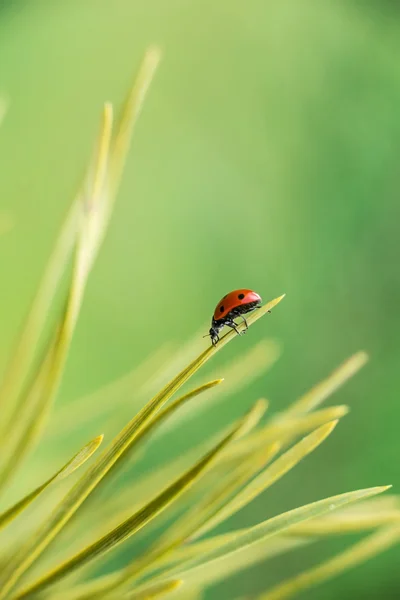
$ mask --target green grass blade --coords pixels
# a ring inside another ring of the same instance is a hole
[[[303,439],[277,459],[271,465],[252,481],[229,502],[225,506],[216,516],[208,521],[196,534],[202,535],[237,512],[282,477],[302,460],[306,456],[314,450],[331,434],[337,423],[336,420],[321,427]]]
[[[132,128],[138,112],[138,107],[143,99],[144,89],[136,86],[136,92],[140,101],[135,103],[132,111],[132,101],[128,107],[128,111],[122,116],[122,124],[117,133],[116,141],[113,145],[111,159],[114,171],[107,178],[107,189],[112,191],[107,193],[107,203],[101,193],[98,198],[91,197],[91,203],[85,203],[85,212],[80,215],[81,227],[80,237],[77,249],[73,278],[68,304],[59,335],[58,351],[51,367],[51,371],[47,384],[47,392],[52,392],[56,388],[65,358],[65,352],[68,346],[77,318],[87,277],[104,231],[104,223],[108,222],[110,215],[110,209],[114,201],[113,194],[118,187],[115,177],[119,180]],[[8,569],[0,575],[0,582],[5,581],[0,593],[0,598],[4,598],[8,590],[19,577],[35,559],[68,520],[98,482],[102,478],[94,465],[95,476],[81,484],[86,490],[82,493],[76,493],[79,487],[71,489],[70,505],[68,510],[64,505],[57,516],[52,517],[57,523],[52,522],[48,532],[44,526],[41,539],[36,541],[28,539],[26,544],[11,562]],[[99,176],[92,176],[95,182],[105,178],[103,154],[99,150],[97,157]],[[150,80],[142,69],[139,74],[146,89]],[[102,209],[102,218],[96,217],[96,208]],[[96,236],[93,235],[92,221],[97,223]],[[106,460],[107,468],[99,470],[106,472],[113,462]],[[110,115],[110,106],[106,104],[105,115]],[[35,552],[31,552],[31,546],[35,547]],[[35,321],[35,333],[38,326]],[[118,450],[115,457],[121,454]],[[93,470],[88,472],[93,475]],[[42,309],[40,305],[40,315]]]
[[[76,241],[78,214],[77,206],[75,204],[69,213],[65,224],[45,272],[43,279],[29,313],[15,349],[0,387],[0,407],[4,417],[0,426],[2,432],[7,431],[9,419],[12,411],[16,412],[20,406],[16,403],[21,392],[34,358],[37,345],[44,326],[48,311],[64,272]]]
[[[33,384],[22,397],[14,411],[11,421],[6,433],[2,435],[3,447],[2,458],[4,462],[0,471],[0,486],[4,486],[13,472],[19,465],[33,445],[45,421],[59,385],[78,316],[89,271],[88,266],[88,259],[91,255],[90,247],[86,235],[86,227],[90,224],[92,215],[85,215],[82,221],[80,235],[77,248],[72,278],[65,310],[55,335],[55,340],[51,340],[46,351],[44,360],[39,364],[36,376]],[[94,172],[94,187],[90,200],[94,203],[101,194],[101,188],[104,184],[105,170],[111,138],[112,118],[112,111],[110,106],[106,105],[103,113],[100,138]]]
[[[50,347],[39,369],[35,379],[29,387],[25,399],[25,403],[24,410],[20,413],[17,421],[14,421],[14,426],[8,429],[7,434],[3,434],[3,440],[2,451],[0,461],[0,491],[6,485],[29,450],[33,445],[36,438],[44,423],[49,410],[50,398],[44,394],[44,389],[46,380],[49,376],[51,363],[54,357],[54,347]]]
[[[165,533],[158,538],[153,548],[143,558],[144,564],[150,565],[157,558],[157,565],[160,557],[168,556],[169,552],[187,541],[199,537],[202,527],[212,519],[219,515],[230,498],[235,496],[245,483],[252,479],[275,455],[279,449],[278,444],[273,444],[251,455],[231,469],[225,477],[221,477],[220,482],[215,484],[210,493],[204,491],[203,498],[194,505],[192,509],[187,512],[168,528]],[[135,576],[138,571],[138,561],[131,566],[126,568],[124,577],[125,581],[129,580],[129,573]]]
[[[159,528],[164,520],[173,518],[175,513],[180,513],[183,507],[191,507],[201,499],[207,500],[205,507],[199,506],[199,510],[194,511],[195,523],[195,528],[199,526],[199,518],[205,510],[207,517],[214,505],[218,503],[260,470],[277,451],[277,445],[273,444],[239,461],[231,461],[227,467],[225,457],[226,451],[221,455],[220,459],[201,480],[165,513],[159,516],[155,522],[149,524],[146,529],[146,536],[150,535],[153,525]],[[169,473],[165,479],[158,479],[156,471],[154,485],[144,493],[140,494],[142,485],[140,480],[135,482],[134,488],[127,486],[126,492],[118,495],[118,501],[111,504],[107,503],[107,511],[103,518],[99,512],[101,505],[92,509],[90,502],[85,504],[86,513],[81,516],[85,519],[88,544],[95,537],[99,537],[125,519],[132,513],[131,500],[135,496],[135,510],[150,500],[164,484],[176,477],[177,473]],[[260,417],[265,407],[265,403],[258,401],[254,406],[247,422],[246,429],[250,428]],[[71,545],[78,532],[78,524],[68,530],[67,536],[63,536],[63,548],[68,549],[68,540]],[[162,544],[163,538],[159,539],[157,548],[162,554],[165,549]],[[80,531],[81,546],[85,543],[85,537]],[[181,543],[182,532],[177,542],[174,538],[172,544]],[[199,459],[193,455],[189,465]],[[183,533],[185,539],[193,530],[193,525],[188,534]],[[179,518],[175,526],[179,526],[183,518]],[[176,527],[167,537],[173,537]],[[246,432],[244,427],[241,432],[242,437]],[[170,545],[167,538],[167,551]],[[189,522],[192,518],[188,514]],[[84,571],[87,575],[88,568]]]
[[[139,479],[135,480],[133,493],[138,503],[141,504],[147,499],[151,498],[157,491],[157,490],[186,469],[197,460],[199,456],[206,451],[210,443],[216,442],[221,436],[226,434],[227,429],[226,427],[216,435],[211,438],[205,443],[203,442],[183,455],[158,467]],[[121,490],[119,494],[110,500],[111,506],[107,504],[107,514],[116,514],[122,510],[122,514],[127,504],[131,501],[132,495],[132,487],[131,485]],[[246,430],[243,429],[240,437],[242,438],[246,435],[256,426],[266,410],[268,405],[265,399],[260,399],[254,404],[251,416],[247,422]],[[212,471],[216,469],[226,472],[226,469],[237,465],[237,460],[229,458],[231,445],[226,449],[217,465]],[[256,449],[263,451],[268,444]],[[244,458],[248,456],[248,452]],[[221,467],[217,467],[220,463]],[[101,505],[99,509],[101,512]]]
[[[57,582],[77,568],[110,550],[131,536],[148,522],[155,517],[195,482],[218,457],[224,449],[240,432],[242,428],[246,427],[247,421],[251,416],[251,411],[248,416],[235,425],[228,435],[221,441],[188,471],[175,481],[150,502],[117,527],[88,547],[18,594],[17,598],[26,598],[46,588],[53,583]]]
[[[254,544],[262,544],[271,537],[282,533],[304,521],[338,509],[352,502],[358,501],[383,492],[391,487],[389,486],[378,487],[359,490],[330,497],[287,512],[249,528],[237,532],[234,539],[220,545],[216,538],[216,547],[184,566],[183,570],[178,568],[173,572],[175,576],[190,580],[195,582],[200,581],[211,565],[212,561],[218,561],[245,548],[249,548]]]
[[[169,404],[168,406],[163,409],[151,420],[148,423],[137,436],[135,440],[135,447],[152,433],[182,406],[194,398],[221,384],[225,380],[221,379],[218,379],[202,385],[190,391]],[[113,465],[108,474],[107,483],[111,477],[115,477],[123,469],[125,465],[131,458],[131,452],[124,455],[118,462]],[[102,485],[105,480],[104,480],[97,485],[97,490],[101,489]],[[90,498],[87,503],[87,507],[90,506]]]
[[[297,535],[325,536],[359,532],[378,528],[386,525],[400,523],[400,506],[399,499],[395,496],[385,495],[384,497],[380,497],[351,506],[329,515],[303,523],[295,527],[292,531]]]
[[[103,439],[103,435],[98,436],[87,444],[71,459],[57,472],[50,478],[14,505],[4,512],[0,514],[0,529],[4,527],[15,518],[24,510],[43,492],[53,484],[67,477],[86,462],[94,453],[98,449]]]
[[[331,407],[313,412],[313,413],[291,418],[283,418],[277,421],[273,418],[271,423],[258,430],[253,433],[246,440],[239,440],[228,450],[232,457],[239,456],[273,441],[285,442],[285,446],[291,441],[301,435],[305,434],[329,422],[338,420],[345,416],[349,412],[349,408],[345,405]]]
[[[262,544],[255,544],[249,548],[245,548],[223,559],[209,563],[207,570],[202,571],[201,585],[202,589],[218,583],[227,579],[231,576],[258,563],[280,556],[283,554],[296,550],[312,543],[313,538],[306,538],[290,536],[277,536]],[[185,546],[174,557],[183,564],[192,557],[199,556],[208,551],[207,546],[211,547],[210,541],[206,540],[205,542],[200,542],[191,546]],[[173,567],[166,572],[161,573],[160,577],[169,577],[169,574],[177,570]],[[187,582],[188,589],[193,585],[199,585],[199,581],[192,582],[189,575]]]
[[[225,398],[230,398],[232,393],[236,394],[258,377],[270,369],[275,363],[280,355],[280,348],[276,341],[270,340],[263,340],[257,344],[238,358],[224,366],[224,377],[225,383],[223,389],[219,389],[214,393],[209,394],[205,401],[195,406],[191,406],[177,413],[160,432],[161,434],[169,432],[183,426],[187,421],[195,419],[201,416],[211,405],[215,406],[215,402],[220,403]],[[212,377],[217,377],[222,368],[217,369],[219,370],[212,373]]]
[[[259,596],[257,600],[282,600],[293,596],[300,592],[325,582],[358,565],[399,543],[400,539],[400,526],[395,527],[391,526],[386,528],[381,529],[343,552],[315,567],[308,570],[278,585],[268,592]]]
[[[368,360],[368,355],[364,352],[360,351],[351,357],[334,371],[326,379],[319,383],[295,402],[285,411],[284,416],[291,416],[304,414],[313,410],[332,394],[359,371],[364,366]]]
[[[206,383],[188,392],[169,404],[167,407],[160,411],[160,413],[150,422],[153,427],[155,423],[160,423],[164,420],[184,404],[193,398],[217,386],[225,380],[221,378]]]
[[[155,50],[146,55],[133,92],[130,96],[126,111],[123,113],[116,136],[111,145],[112,117],[112,106],[105,104],[100,139],[95,153],[94,170],[90,172],[77,206],[74,205],[61,236],[50,266],[40,287],[37,299],[34,303],[26,325],[0,391],[0,406],[4,397],[8,407],[12,407],[21,391],[26,372],[33,359],[31,348],[35,347],[44,324],[46,315],[76,238],[76,219],[78,219],[78,241],[67,307],[61,325],[46,393],[49,397],[53,397],[58,387],[66,356],[79,313],[88,276],[96,256],[110,218],[127,153],[132,130],[157,63]],[[24,402],[19,401],[14,408],[14,416],[22,410]],[[2,422],[7,432],[7,418]]]
[[[221,480],[212,490],[211,494],[207,493],[202,501],[196,504],[192,510],[182,516],[171,526],[167,530],[140,559],[136,560],[113,577],[104,582],[102,588],[103,596],[106,592],[112,596],[116,593],[121,593],[140,577],[148,574],[148,572],[165,565],[178,547],[186,542],[190,536],[194,536],[198,529],[211,517],[218,513],[224,505],[227,498],[238,489],[265,465],[277,451],[277,445],[275,444],[248,457],[246,461],[240,463],[226,475]],[[247,428],[249,423],[252,419],[251,413],[243,429]],[[252,410],[257,412],[257,406]],[[242,430],[238,435],[244,435]]]
[[[289,535],[272,537],[269,542],[262,545],[254,545],[254,553],[251,558],[246,555],[247,549],[245,548],[242,552],[235,555],[235,560],[231,563],[227,569],[220,569],[220,563],[216,564],[216,570],[211,579],[214,582],[228,574],[227,572],[233,565],[233,571],[239,570],[239,565],[245,563],[248,565],[255,563],[255,557],[259,557],[263,560],[267,558],[271,558],[315,541],[311,538],[306,538]],[[210,551],[214,550],[216,546],[225,544],[234,540],[236,536],[236,532],[231,532],[180,547],[171,556],[171,561],[180,564],[205,554]],[[209,573],[207,573],[205,578],[209,579]],[[164,577],[165,573],[160,575]]]
[[[50,307],[65,271],[77,240],[82,204],[87,201],[86,193],[91,193],[87,189],[89,180],[97,175],[93,173],[99,165],[95,162],[89,169],[87,179],[68,213],[55,247],[26,320],[0,388],[0,405],[3,417],[1,426],[3,433],[9,430],[8,421],[21,410],[24,400],[19,399],[35,355],[37,345],[44,327]],[[111,109],[108,105],[103,114],[103,121],[98,144],[95,154],[99,157],[105,146],[109,142],[111,129]]]
[[[85,533],[80,530],[79,521],[74,523],[63,536],[62,554],[58,560],[65,560],[65,552],[69,550],[69,546],[75,546],[75,541],[79,534],[80,547],[91,542],[94,538],[103,536],[107,532],[129,516],[133,511],[138,509],[146,503],[173,479],[189,468],[214,441],[209,440],[207,444],[202,443],[202,450],[195,454],[190,452],[185,455],[185,464],[180,464],[180,469],[169,469],[167,475],[164,468],[151,473],[150,482],[148,477],[143,479],[135,480],[134,487],[129,485],[105,504],[99,502],[93,506],[89,497],[83,508],[84,512],[80,517],[85,519]],[[198,496],[209,492],[210,486],[214,485],[210,478],[220,483],[221,475],[225,475],[227,468],[226,463],[226,449],[216,465],[210,469],[209,477],[204,478],[185,494],[183,499],[168,510],[165,518],[170,518],[173,513],[182,509],[182,501],[188,506],[191,506]],[[244,436],[251,427],[255,426],[265,410],[266,404],[264,399],[256,402],[247,420],[247,424],[241,431],[240,435]],[[255,472],[257,455],[254,457],[247,457],[247,471]],[[262,449],[262,464],[258,458],[260,469],[268,458],[268,447]],[[158,528],[164,520],[164,515],[159,515],[156,522]],[[230,475],[233,467],[237,467],[237,462],[230,461],[229,470]],[[215,438],[215,443],[228,432],[225,431]],[[151,521],[147,527],[147,535],[152,527]],[[132,508],[132,497],[136,499]],[[90,565],[84,569],[86,574]],[[102,507],[106,509],[103,514]],[[99,488],[99,485],[96,490],[96,495]],[[194,491],[200,487],[200,491]],[[158,423],[154,421],[154,426]]]
[[[158,47],[151,47],[147,51],[139,68],[139,72],[135,77],[131,92],[127,100],[117,125],[117,134],[114,139],[111,156],[110,171],[110,183],[112,187],[111,197],[115,197],[117,188],[118,188],[126,161],[134,126],[141,112],[146,95],[148,91],[161,57],[161,53]]]

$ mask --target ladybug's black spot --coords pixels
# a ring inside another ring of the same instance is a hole
[[[219,309],[222,314],[224,311],[224,306],[220,306],[220,309]]]
[[[243,293],[241,293],[238,295],[238,299],[242,300],[245,296]]]

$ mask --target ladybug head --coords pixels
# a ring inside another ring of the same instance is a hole
[[[215,346],[219,340],[219,334],[218,336],[219,329],[212,326],[209,331],[209,335],[211,339],[213,345]]]

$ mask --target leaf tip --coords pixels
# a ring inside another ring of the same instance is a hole
[[[264,304],[264,309],[267,311],[271,310],[273,308],[282,301],[286,294],[284,294],[270,301],[265,305]]]
[[[392,484],[388,484],[390,485],[380,486],[377,488],[382,492],[386,491],[392,488],[393,486]]]
[[[155,71],[162,57],[162,53],[161,49],[158,45],[154,44],[155,45],[150,45],[147,49],[145,53],[144,60],[143,62],[146,69],[151,72]]]
[[[338,425],[339,419],[335,419],[329,422],[324,426],[328,434],[329,433]]]

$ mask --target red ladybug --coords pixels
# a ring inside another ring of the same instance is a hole
[[[260,295],[249,289],[240,289],[231,292],[223,297],[216,307],[213,316],[209,335],[214,346],[219,340],[219,331],[225,326],[233,328],[238,335],[246,333],[248,325],[244,315],[260,307],[262,302]],[[237,317],[241,317],[247,328],[241,332],[237,329],[237,325],[234,320]]]

